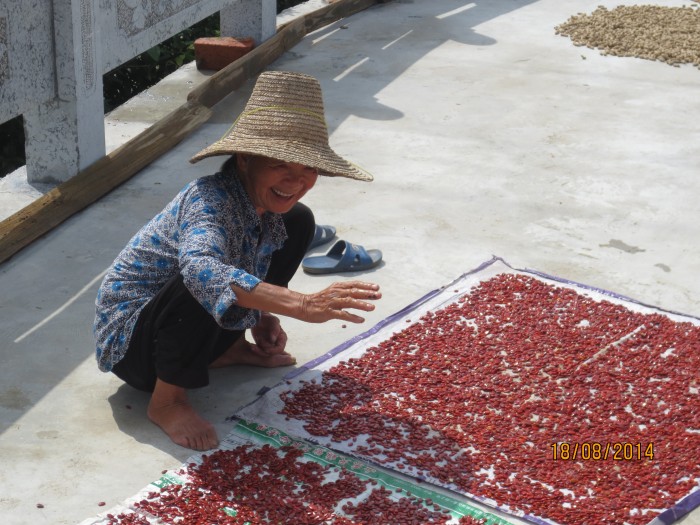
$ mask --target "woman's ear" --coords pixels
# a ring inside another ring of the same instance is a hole
[[[236,153],[236,166],[240,174],[241,173],[246,173],[249,162],[250,156],[242,153]]]

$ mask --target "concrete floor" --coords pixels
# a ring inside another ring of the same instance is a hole
[[[380,284],[385,295],[363,325],[283,323],[289,335],[288,349],[303,363],[361,332],[431,290],[448,282],[496,254],[518,267],[531,268],[620,293],[660,307],[700,316],[700,206],[700,185],[699,70],[630,58],[606,57],[554,34],[554,27],[577,12],[591,12],[600,4],[613,8],[620,1],[500,0],[398,0],[372,8],[314,33],[273,64],[271,68],[307,72],[322,80],[333,148],[374,174],[375,183],[323,178],[305,200],[315,211],[317,222],[335,225],[341,238],[384,251],[384,265],[360,277]],[[145,418],[146,396],[97,371],[91,330],[96,290],[102,275],[126,241],[188,181],[216,170],[221,160],[209,159],[191,166],[186,159],[222,135],[244,105],[251,83],[218,105],[215,117],[187,140],[125,184],[0,266],[0,521],[4,524],[75,524],[131,496],[167,469],[178,467],[191,453],[173,444]],[[205,77],[189,65],[106,118],[109,147],[114,148],[184,101],[185,93]],[[193,402],[224,436],[231,426],[224,419],[288,371],[248,369],[214,371],[210,387],[193,393]],[[308,276],[300,272],[290,286],[304,293],[353,276]],[[27,189],[9,179],[0,190],[13,195],[3,206],[16,206]],[[700,508],[678,523],[700,525]],[[682,0],[669,0],[662,5],[683,5]]]

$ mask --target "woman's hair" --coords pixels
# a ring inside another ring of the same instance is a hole
[[[229,174],[235,174],[237,170],[237,155],[238,154],[234,153],[223,163],[220,169],[221,172]]]

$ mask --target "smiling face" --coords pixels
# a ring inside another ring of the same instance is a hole
[[[318,170],[301,164],[281,161],[265,157],[238,153],[236,157],[239,176],[259,215],[267,211],[274,213],[284,213],[290,210],[314,185],[318,177]]]

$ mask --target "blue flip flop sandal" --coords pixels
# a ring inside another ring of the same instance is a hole
[[[307,250],[310,250],[319,246],[325,244],[329,242],[334,238],[336,234],[336,230],[333,226],[323,225],[318,225],[318,223],[315,227],[315,231],[314,236]]]
[[[374,249],[368,250],[359,245],[347,242],[343,240],[338,240],[325,256],[313,256],[305,258],[302,262],[302,267],[304,271],[310,274],[323,274],[361,271],[371,269],[377,266],[382,261],[382,251]]]

